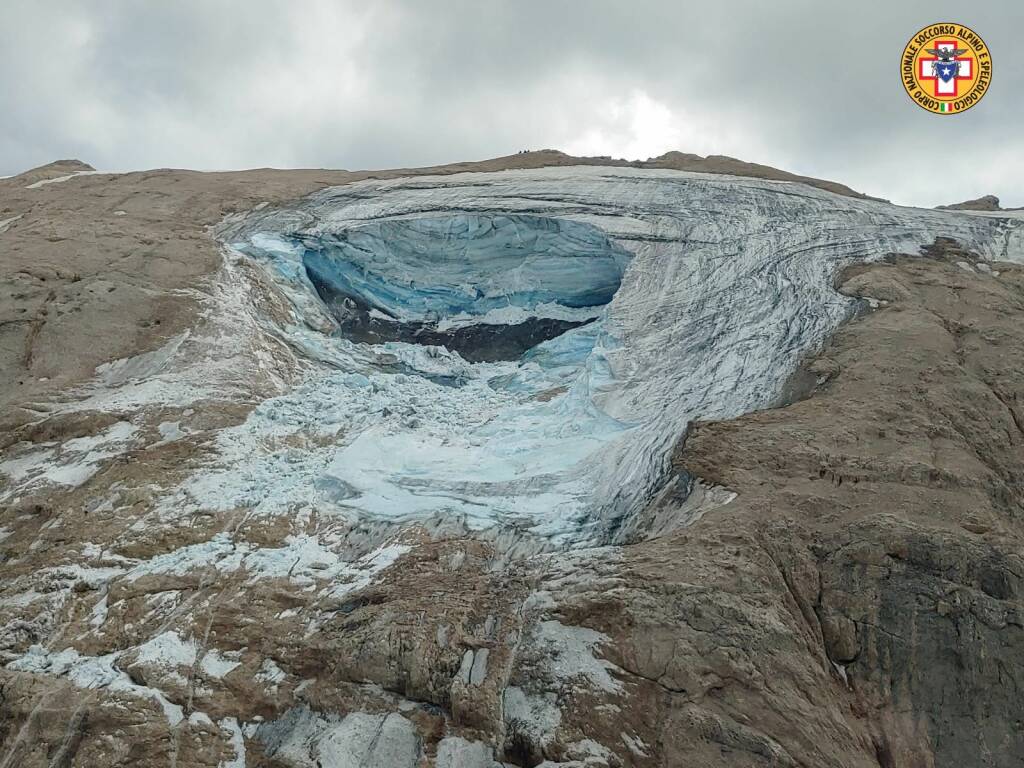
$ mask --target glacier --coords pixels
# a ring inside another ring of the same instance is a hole
[[[358,182],[324,190],[289,206],[232,215],[215,232],[233,255],[258,265],[292,304],[292,320],[272,322],[273,330],[310,365],[291,390],[261,402],[244,423],[218,435],[219,463],[187,480],[177,501],[187,507],[277,513],[307,507],[335,514],[368,537],[417,521],[432,530],[472,530],[513,546],[568,547],[623,541],[638,535],[635,514],[669,482],[669,455],[692,421],[729,418],[772,405],[802,356],[816,349],[860,304],[834,291],[833,277],[844,264],[880,259],[890,252],[913,253],[939,236],[952,237],[991,260],[1022,260],[1024,232],[1016,219],[897,207],[881,201],[850,198],[792,183],[678,172],[582,166]],[[304,434],[303,448],[281,448],[267,436]]]

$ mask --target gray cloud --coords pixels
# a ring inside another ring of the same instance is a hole
[[[737,0],[715,3],[613,1],[463,2],[204,1],[75,3],[8,0],[0,33],[0,175],[71,155],[108,171],[168,166],[213,169],[267,166],[367,168],[422,165],[508,154],[522,148],[555,147],[576,153],[645,158],[671,149],[731,155],[841,182],[904,203],[932,205],[993,192],[1011,205],[1024,205],[1020,180],[1024,167],[1024,62],[1017,52],[1024,27],[1024,5],[1017,0],[996,0],[963,13],[963,2],[840,3]],[[915,107],[902,91],[897,64],[904,43],[918,28],[942,19],[967,23],[984,36],[995,58],[993,85],[983,104],[962,115],[941,119]]]

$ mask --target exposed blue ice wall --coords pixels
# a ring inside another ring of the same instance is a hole
[[[371,223],[332,235],[304,239],[304,261],[311,278],[330,286],[338,294],[347,295],[396,320],[421,322],[468,321],[511,307],[537,313],[545,304],[577,309],[606,305],[617,290],[630,255],[593,226],[550,218],[521,215],[458,214],[444,217],[393,220]]]
[[[308,278],[339,325],[339,334],[353,340],[375,344],[398,341],[446,347],[473,362],[517,359],[524,351],[597,317],[618,289],[629,254],[594,227],[570,221],[523,215],[463,214],[442,217],[405,219],[371,223],[329,235],[296,239]]]

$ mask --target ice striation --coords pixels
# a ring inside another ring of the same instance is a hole
[[[1016,258],[1022,250],[1017,220],[914,209],[845,197],[795,184],[665,171],[577,167],[357,183],[322,191],[289,210],[268,209],[226,222],[222,239],[266,268],[302,315],[318,319],[281,328],[291,344],[321,364],[291,392],[263,403],[243,426],[221,438],[229,470],[192,481],[189,495],[197,505],[244,505],[271,511],[308,498],[356,518],[400,523],[415,520],[445,521],[475,530],[512,527],[558,545],[615,541],[628,534],[628,518],[666,482],[668,454],[692,420],[728,418],[772,404],[796,364],[856,309],[855,302],[833,291],[832,276],[845,262],[880,259],[890,252],[914,252],[938,236],[954,237],[987,258]],[[329,437],[321,448],[290,454],[252,451],[259,435],[300,428]],[[322,333],[324,314],[335,318],[332,332]],[[500,360],[479,350],[500,347]]]

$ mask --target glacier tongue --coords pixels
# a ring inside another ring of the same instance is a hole
[[[340,336],[294,326],[280,329],[317,364],[295,390],[259,405],[244,424],[220,433],[221,468],[195,475],[184,487],[194,506],[280,511],[307,504],[353,519],[399,524],[414,520],[493,531],[510,526],[561,545],[614,541],[625,519],[656,492],[665,475],[670,451],[692,420],[727,418],[770,405],[801,356],[821,344],[854,307],[831,287],[836,268],[853,260],[876,260],[891,252],[914,252],[937,236],[953,237],[988,258],[1021,259],[1024,230],[1012,219],[903,208],[840,196],[795,184],[665,171],[576,167],[363,182],[325,190],[286,210],[263,210],[224,223],[218,235],[267,269],[303,316],[322,318],[325,283],[339,299]],[[501,330],[543,318],[564,323],[512,359],[471,361],[442,347],[408,343],[463,328]],[[344,338],[346,311],[362,311],[366,324],[414,324],[408,336]],[[286,434],[311,437],[302,450],[267,450],[265,436]]]

